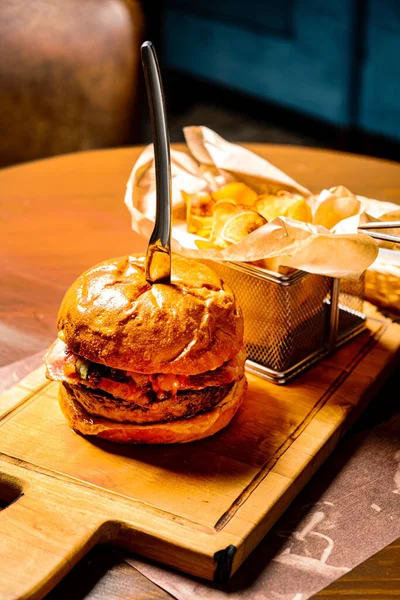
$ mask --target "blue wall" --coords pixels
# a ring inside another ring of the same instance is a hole
[[[358,23],[357,0],[281,0],[277,2],[258,0],[237,1],[233,0],[167,0],[166,20],[164,30],[164,57],[168,66],[190,74],[258,97],[336,125],[347,127],[357,125],[366,130],[400,139],[400,0],[368,0],[365,25]],[[359,71],[355,77],[354,64],[361,27],[366,54],[356,67]],[[359,77],[360,85],[355,85]]]
[[[382,134],[395,139],[400,139],[400,0],[370,0],[368,4],[365,53],[362,70],[360,111],[358,123],[360,127],[370,132]]]

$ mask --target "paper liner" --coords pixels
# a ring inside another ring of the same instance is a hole
[[[363,222],[400,219],[400,209],[397,205],[378,201],[356,195],[343,186],[337,186],[315,195],[260,156],[238,145],[230,143],[206,127],[185,127],[184,133],[187,144],[187,152],[171,150],[173,221],[173,249],[187,256],[218,261],[251,262],[270,259],[276,270],[281,266],[334,277],[358,278],[377,259],[379,244],[366,234],[357,232],[359,224]],[[308,224],[285,217],[279,217],[246,236],[240,242],[222,250],[198,250],[194,241],[201,238],[187,232],[185,217],[185,205],[182,193],[212,192],[233,181],[243,181],[258,192],[275,194],[282,190],[297,194],[305,200],[312,209],[313,223]],[[155,189],[155,176],[152,146],[147,146],[134,166],[126,187],[125,203],[132,216],[132,226],[135,231],[149,238],[153,229],[156,202]]]

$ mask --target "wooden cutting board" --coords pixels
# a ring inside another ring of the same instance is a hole
[[[0,599],[42,598],[94,544],[105,541],[119,544],[155,560],[201,577],[222,582],[235,572],[334,448],[340,437],[359,415],[395,366],[400,342],[400,326],[371,311],[367,330],[334,354],[285,387],[277,386],[254,376],[248,376],[249,386],[244,404],[230,425],[223,431],[208,439],[181,446],[121,446],[81,437],[69,429],[57,404],[57,383],[46,381],[43,369],[37,370],[0,398],[0,498],[7,506],[0,513]]]

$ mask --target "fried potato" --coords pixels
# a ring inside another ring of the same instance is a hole
[[[189,194],[183,191],[182,192],[182,196],[188,209],[191,211],[189,212],[198,216],[212,216],[213,212],[213,207],[215,203],[210,194],[205,192],[201,192],[194,194]]]
[[[195,243],[198,248],[202,250],[207,249],[205,250],[212,249],[218,249],[218,250],[222,249],[221,247],[214,243],[210,241],[206,240],[195,240]]]
[[[278,189],[272,193],[259,194],[243,182],[233,182],[211,193],[189,194],[182,192],[186,205],[186,217],[188,231],[204,239],[195,239],[195,245],[201,250],[221,250],[239,242],[248,235],[277,217],[287,217],[303,222],[312,223],[312,210],[301,195]],[[281,257],[275,257],[252,262],[256,266],[283,274],[290,274],[294,269],[280,265]]]
[[[237,205],[235,201],[230,199],[225,199],[227,200],[220,200],[215,203],[214,208],[214,213],[217,209],[218,211],[225,210],[228,212],[230,211],[232,206],[237,208]]]
[[[204,228],[202,229],[198,229],[197,233],[195,234],[197,235],[204,238],[208,238],[210,236],[211,228]]]
[[[311,209],[304,199],[291,195],[272,195],[266,194],[259,197],[255,204],[255,209],[268,221],[270,221],[277,217],[289,217],[296,220],[308,223],[312,221],[312,214]]]
[[[230,243],[237,243],[247,235],[267,223],[266,219],[255,211],[242,209],[227,220],[221,232],[221,236],[224,241]]]
[[[212,197],[215,201],[226,200],[231,200],[240,205],[249,206],[253,206],[257,199],[258,195],[255,191],[245,184],[241,182],[234,182],[226,185],[220,189],[216,191],[212,192]]]
[[[314,224],[318,225],[322,225],[330,229],[343,219],[359,214],[360,202],[353,194],[349,193],[346,197],[339,197],[333,194],[318,206],[314,216]]]
[[[207,237],[210,244],[208,247],[215,247],[220,249],[228,247],[228,243],[222,238],[221,233],[224,226],[229,216],[233,214],[239,210],[237,206],[233,203],[223,201],[223,202],[215,204],[214,214],[212,218],[212,226],[208,235],[203,237]],[[200,235],[200,230],[197,234]],[[204,249],[206,246],[203,246]]]
[[[205,193],[191,194],[182,191],[182,196],[186,204],[186,214],[187,228],[189,233],[199,234],[200,231],[207,236],[211,230],[213,222],[213,209],[215,202],[210,195]]]
[[[192,233],[203,237],[207,237],[210,233],[212,228],[213,221],[213,217],[203,217],[195,215],[187,215],[187,229],[189,233]]]

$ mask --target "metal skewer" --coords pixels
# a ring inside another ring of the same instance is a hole
[[[391,242],[400,244],[400,237],[388,234],[385,234],[373,231],[368,231],[371,229],[393,229],[400,228],[400,221],[387,221],[385,222],[380,221],[376,222],[371,222],[358,225],[358,230],[378,240]]]
[[[141,54],[151,119],[156,178],[156,217],[154,229],[150,238],[146,254],[146,278],[149,283],[170,283],[171,277],[171,182],[170,149],[164,97],[160,70],[154,46],[149,40],[141,45]]]
[[[400,221],[379,221],[375,222],[371,222],[360,224],[358,228],[361,229],[383,229],[400,228]]]
[[[400,237],[386,234],[382,234],[374,232],[367,231],[361,230],[361,232],[366,234],[373,238],[378,240],[390,242],[400,244]]]

